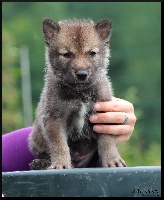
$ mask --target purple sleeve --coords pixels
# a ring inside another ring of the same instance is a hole
[[[2,135],[2,170],[3,172],[20,171],[25,171],[30,170],[29,165],[30,162],[35,158],[33,154],[30,151],[28,147],[28,143],[27,139],[32,130],[32,127],[26,127],[28,128],[23,128],[4,135]]]

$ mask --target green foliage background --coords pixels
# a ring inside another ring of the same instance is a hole
[[[113,23],[113,31],[111,41],[111,56],[109,72],[113,85],[116,97],[125,99],[134,104],[137,121],[134,131],[129,141],[119,145],[120,151],[128,166],[153,165],[160,165],[161,161],[161,81],[161,2],[3,2],[2,5],[2,134],[24,127],[24,117],[22,103],[21,78],[21,73],[19,53],[19,48],[25,43],[29,48],[33,109],[33,118],[43,84],[44,70],[44,43],[42,33],[42,18],[51,18],[57,21],[72,18],[91,18],[96,21],[106,18],[112,19]]]

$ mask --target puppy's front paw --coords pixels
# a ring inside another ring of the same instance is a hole
[[[119,156],[111,156],[107,158],[107,157],[102,159],[102,167],[126,167],[127,166],[124,160],[118,155]]]
[[[64,163],[66,164],[62,163],[54,163],[50,165],[47,169],[69,169],[73,168],[71,164],[72,163]]]

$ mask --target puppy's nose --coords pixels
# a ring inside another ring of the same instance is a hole
[[[82,81],[86,80],[88,73],[87,71],[83,71],[81,70],[77,72],[76,75],[78,79],[78,80]]]

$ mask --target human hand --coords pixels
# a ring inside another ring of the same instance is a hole
[[[125,100],[114,97],[113,96],[111,101],[102,102],[98,102],[94,105],[94,109],[99,112],[89,117],[90,122],[95,123],[94,127],[93,125],[93,130],[98,133],[110,134],[115,135],[116,139],[116,144],[118,144],[127,141],[130,137],[134,129],[135,124],[137,119],[134,113],[134,109],[133,105],[129,102]],[[125,113],[126,113],[128,117],[128,121],[124,124],[122,124],[125,120]]]

